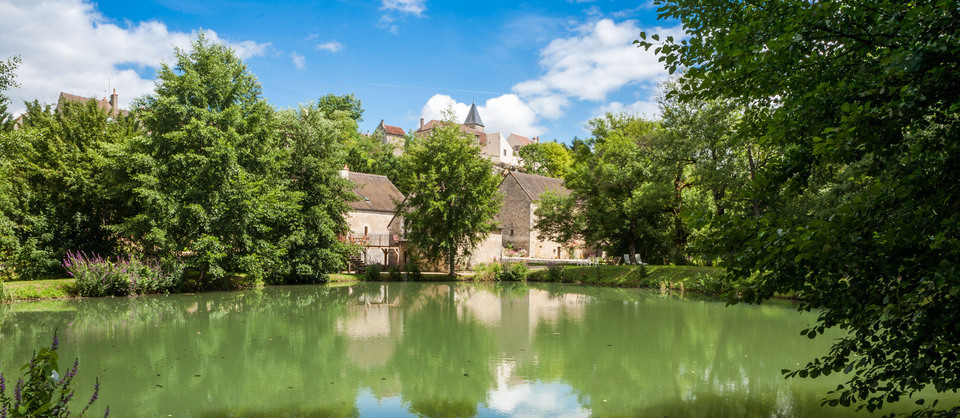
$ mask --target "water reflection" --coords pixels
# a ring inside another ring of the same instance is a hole
[[[102,383],[101,406],[109,405],[116,416],[347,416],[370,415],[475,416],[568,416],[709,415],[713,416],[846,415],[852,411],[819,408],[819,396],[837,384],[838,380],[783,380],[779,372],[826,349],[829,339],[808,340],[797,335],[812,317],[781,306],[725,306],[721,303],[671,298],[636,290],[553,285],[373,283],[342,287],[277,287],[239,292],[12,304],[0,307],[0,361],[9,375],[12,364],[19,366],[36,347],[47,344],[53,329],[60,328],[62,358],[80,357],[79,398],[84,398],[97,375]]]

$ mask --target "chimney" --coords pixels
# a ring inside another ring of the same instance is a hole
[[[119,112],[118,103],[118,96],[115,89],[113,89],[113,92],[110,97],[110,101],[109,101],[111,109],[110,113],[115,114]]]
[[[345,164],[341,170],[340,169],[339,174],[342,178],[347,179],[349,178],[349,169],[347,164]]]
[[[424,125],[424,118],[420,118],[420,129],[422,129]]]

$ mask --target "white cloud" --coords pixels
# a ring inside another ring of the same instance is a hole
[[[476,106],[483,122],[485,133],[499,132],[505,135],[515,133],[519,135],[532,137],[541,135],[547,130],[542,126],[538,125],[539,117],[536,111],[515,94],[507,94],[489,99],[484,104]],[[438,94],[431,97],[421,110],[421,117],[427,121],[443,119],[445,110],[453,109],[455,121],[461,122],[465,119],[470,107],[469,104],[456,102],[453,98],[447,95]]]
[[[382,5],[381,9],[389,11],[397,11],[412,14],[419,17],[426,9],[424,4],[426,0],[382,0]]]
[[[636,22],[630,20],[619,23],[609,19],[602,19],[579,27],[575,36],[552,40],[540,53],[540,64],[545,72],[538,78],[513,85],[512,90],[529,103],[544,117],[554,119],[563,116],[563,109],[571,99],[594,101],[604,101],[607,95],[624,87],[633,85],[648,89],[669,75],[654,53],[635,46],[633,42],[642,30],[636,26]],[[672,36],[679,39],[684,36],[681,26],[670,28],[654,28],[647,31]]]
[[[116,89],[120,97],[120,106],[127,108],[133,98],[153,92],[153,71],[161,61],[172,63],[174,59],[174,46],[187,50],[196,34],[169,31],[163,22],[151,21],[128,23],[124,28],[109,21],[100,14],[91,3],[79,0],[42,0],[32,1],[0,0],[0,57],[21,55],[22,63],[16,72],[16,80],[21,86],[5,93],[11,100],[11,109],[15,114],[24,111],[23,101],[36,99],[53,105],[61,91],[91,97],[105,97],[108,85]],[[269,43],[258,43],[251,41],[228,43],[219,38],[215,32],[209,30],[204,32],[211,41],[229,44],[243,59],[265,54],[271,47]]]
[[[625,114],[633,116],[642,116],[648,119],[660,119],[660,109],[657,100],[645,100],[626,105],[620,102],[610,102],[598,108],[593,117],[601,117],[607,113],[618,114]]]
[[[425,4],[425,0],[381,0],[381,10],[385,10],[386,14],[382,15],[378,23],[378,27],[385,29],[396,35],[399,31],[399,27],[396,23],[398,16],[403,17],[406,15],[412,15],[416,17],[421,17],[426,9]]]
[[[330,41],[320,44],[316,45],[316,50],[324,50],[335,53],[341,50],[343,46],[340,42],[333,40],[335,41]]]
[[[296,53],[295,51],[294,51],[290,53],[290,57],[295,67],[299,69],[304,69],[305,67],[305,57]]]

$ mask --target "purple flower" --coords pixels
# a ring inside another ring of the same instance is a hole
[[[51,348],[52,351],[56,351],[58,347],[58,340],[57,331],[55,330],[52,343]]]

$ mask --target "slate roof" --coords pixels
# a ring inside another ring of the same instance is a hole
[[[478,111],[474,103],[473,103],[463,124],[464,125],[477,125],[482,127],[484,126],[481,119]]]
[[[358,196],[358,200],[349,203],[352,209],[357,210],[389,212],[394,213],[397,205],[405,198],[402,194],[386,176],[362,173],[348,172],[348,179],[354,184],[353,192]]]
[[[524,191],[532,200],[536,201],[540,199],[540,195],[546,191],[551,190],[564,196],[569,195],[570,191],[564,187],[562,179],[553,178],[531,174],[511,172],[507,175],[511,175],[516,179],[520,186]]]

